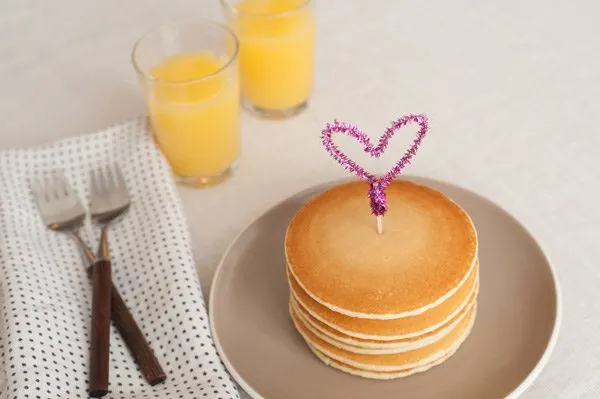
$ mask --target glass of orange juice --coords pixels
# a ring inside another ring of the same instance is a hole
[[[164,25],[146,34],[135,44],[132,54],[132,61],[142,84],[155,142],[167,159],[179,183],[194,186],[212,185],[224,180],[230,176],[240,152],[240,92],[238,72],[239,43],[235,35],[229,28],[214,22],[204,21],[195,23]]]
[[[220,0],[229,25],[237,35],[240,43],[240,67],[242,94],[244,106],[259,116],[274,118],[282,118],[294,115],[306,108],[313,89],[315,49],[315,23],[313,2],[309,0]]]

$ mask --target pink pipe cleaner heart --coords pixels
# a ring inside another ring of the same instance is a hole
[[[359,177],[369,181],[370,185],[369,194],[372,213],[377,216],[383,216],[387,210],[387,205],[385,189],[401,172],[410,162],[411,158],[415,155],[422,141],[428,130],[428,121],[426,115],[416,115],[410,114],[395,121],[388,127],[380,138],[377,146],[373,146],[368,136],[361,130],[357,126],[335,120],[333,123],[328,123],[322,133],[322,143],[331,156],[347,170]],[[421,126],[411,145],[406,151],[401,159],[397,161],[393,167],[381,177],[377,177],[369,173],[362,167],[347,157],[332,140],[332,136],[337,133],[345,134],[356,139],[364,146],[364,151],[373,157],[378,158],[386,149],[389,141],[398,130],[411,123],[417,123]]]

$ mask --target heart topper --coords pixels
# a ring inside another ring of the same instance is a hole
[[[428,121],[426,115],[416,115],[410,114],[395,121],[388,127],[380,138],[377,146],[373,146],[368,136],[357,126],[335,120],[333,123],[328,123],[322,133],[322,143],[330,155],[347,170],[360,178],[367,180],[371,184],[368,192],[372,212],[377,218],[377,233],[382,234],[382,217],[387,210],[387,203],[385,189],[402,171],[408,165],[415,154],[428,130]],[[345,155],[333,141],[332,136],[338,133],[353,137],[364,146],[364,151],[372,157],[379,158],[386,149],[389,141],[402,127],[413,123],[418,123],[420,127],[411,145],[402,156],[387,173],[380,177],[373,175]]]

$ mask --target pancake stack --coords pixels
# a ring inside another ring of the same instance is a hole
[[[299,211],[289,225],[285,240],[288,279],[291,291],[289,309],[293,323],[311,351],[327,365],[354,375],[377,379],[393,379],[424,371],[445,361],[456,351],[469,335],[475,319],[479,284],[476,231],[471,220],[464,210],[446,196],[432,189],[406,181],[393,181],[387,189],[388,210],[383,219],[383,234],[376,234],[375,216],[370,213],[367,194],[369,184],[358,181],[335,187],[314,198]]]

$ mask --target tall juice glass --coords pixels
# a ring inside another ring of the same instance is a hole
[[[197,23],[165,25],[148,33],[137,42],[132,52],[132,60],[143,87],[153,133],[156,143],[167,159],[179,183],[195,186],[211,185],[222,181],[230,176],[240,151],[240,93],[238,73],[238,42],[233,32],[226,27],[214,22],[206,21]]]
[[[282,118],[296,114],[306,107],[313,89],[315,48],[315,23],[313,2],[309,0],[220,0],[229,24],[240,40],[240,68],[242,92],[245,107],[257,114],[266,117]]]

